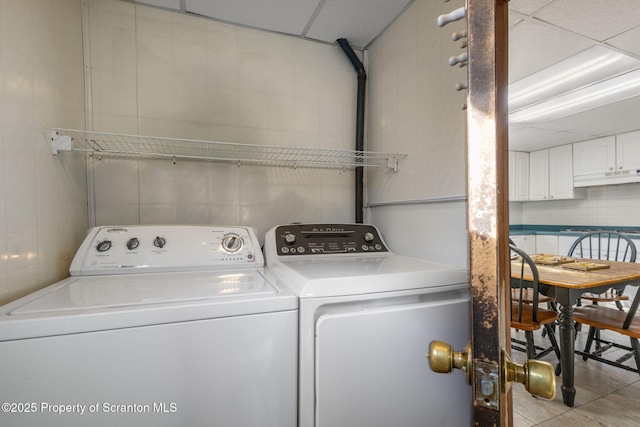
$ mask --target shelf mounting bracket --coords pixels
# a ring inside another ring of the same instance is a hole
[[[53,155],[57,156],[59,151],[72,151],[72,137],[67,135],[59,135],[55,130],[46,129],[44,133],[45,137],[50,144],[51,150]]]

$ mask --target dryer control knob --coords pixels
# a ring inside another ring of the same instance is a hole
[[[374,240],[374,236],[373,233],[369,232],[368,232],[364,234],[364,240],[369,243],[373,241]]]
[[[166,243],[166,239],[162,237],[158,236],[159,237],[156,237],[153,243],[155,247],[162,248],[164,247]]]
[[[289,244],[290,245],[296,242],[296,237],[295,235],[291,233],[287,233],[284,237],[285,243]]]

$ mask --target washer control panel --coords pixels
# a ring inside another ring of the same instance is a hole
[[[282,225],[275,228],[275,244],[278,255],[288,256],[293,255],[353,254],[389,252],[377,230],[373,225],[357,224],[292,224],[290,225]]]
[[[168,226],[129,226],[97,227],[90,230],[73,261],[70,269],[71,275],[114,274],[138,272],[165,271],[175,271],[243,267],[261,267],[264,263],[258,240],[253,229],[247,227],[167,225]]]

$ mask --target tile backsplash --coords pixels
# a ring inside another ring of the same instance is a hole
[[[570,200],[540,201],[534,202],[510,203],[510,224],[568,225],[635,226],[640,226],[640,183],[631,184],[589,187],[586,199]]]

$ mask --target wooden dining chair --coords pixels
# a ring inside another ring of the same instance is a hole
[[[610,260],[624,262],[636,262],[636,247],[632,240],[626,236],[618,232],[612,231],[595,231],[580,236],[572,245],[568,252],[568,256],[573,257],[593,259]],[[613,289],[600,294],[587,293],[582,295],[581,299],[591,300],[595,305],[599,302],[614,302],[619,310],[624,310],[621,301],[628,300],[628,296],[623,294],[623,289]]]
[[[549,310],[557,311],[557,304],[555,298],[541,294],[538,294],[538,303],[546,303]],[[523,302],[530,304],[534,301],[533,300],[532,293],[530,289],[524,289]],[[518,289],[512,289],[512,299],[518,298]],[[509,238],[509,242],[510,246],[517,246],[511,238]],[[555,329],[557,322],[553,322],[552,327]],[[546,331],[544,329],[542,334],[543,338],[546,334]]]
[[[526,342],[522,343],[512,338],[512,348],[526,352],[528,359],[539,359],[554,351],[558,359],[555,371],[559,376],[561,367],[560,363],[561,355],[552,325],[558,318],[557,312],[540,307],[539,294],[539,277],[538,270],[532,259],[522,249],[510,244],[511,255],[518,255],[511,263],[512,269],[517,267],[517,271],[511,271],[511,297],[511,328],[524,331]],[[536,347],[533,332],[542,328],[545,330],[552,346],[545,349]],[[524,349],[513,344],[525,344]],[[531,298],[529,303],[525,300],[527,295]],[[524,280],[525,275],[532,280]]]
[[[626,236],[618,232],[612,231],[594,231],[580,236],[572,245],[567,256],[592,259],[610,260],[624,262],[635,262],[637,251],[634,242]],[[584,300],[589,300],[595,305],[602,303],[613,302],[616,306],[618,310],[623,311],[622,301],[628,301],[629,297],[624,294],[624,288],[619,289],[610,289],[600,294],[586,293],[580,297]],[[599,332],[596,328],[594,332],[595,351],[598,356],[612,347],[609,343],[603,343]],[[579,328],[581,322],[576,322],[576,328]],[[578,301],[578,306],[581,306],[581,301]]]
[[[602,305],[587,305],[574,308],[574,320],[583,324],[589,325],[589,330],[584,351],[582,352],[583,360],[592,359],[625,369],[633,371],[640,374],[640,346],[639,342],[640,334],[640,319],[635,315],[640,304],[640,292],[637,292],[630,308],[626,313],[615,308],[609,307]],[[614,361],[603,358],[601,354],[591,352],[591,347],[595,340],[596,332],[602,330],[608,330],[630,337],[631,347],[624,346],[616,343],[610,343],[613,347],[625,349],[632,354],[635,360],[636,366],[635,370],[621,363],[629,357],[623,357]]]

